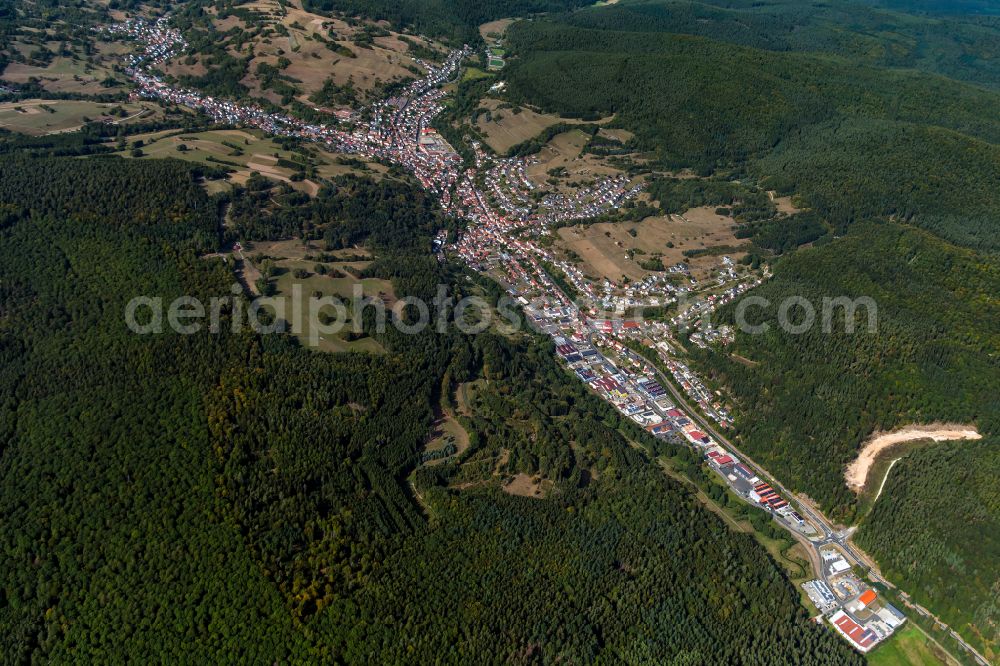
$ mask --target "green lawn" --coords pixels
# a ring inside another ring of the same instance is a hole
[[[130,103],[107,103],[84,100],[37,100],[33,99],[0,104],[0,127],[9,130],[31,135],[42,135],[75,130],[90,120],[97,120],[108,116],[111,110],[119,106],[126,111],[130,120],[114,117],[115,120],[124,124],[137,121],[141,118],[154,116],[158,111],[153,105]],[[145,109],[150,109],[147,114],[142,113]]]
[[[492,75],[476,67],[468,67],[463,71],[462,82],[467,81],[476,80],[488,77]]]
[[[867,656],[870,666],[919,666],[951,663],[918,627],[912,623],[908,623],[890,638]]]
[[[274,278],[277,296],[291,299],[295,293],[292,287],[297,284],[300,288],[294,310],[290,300],[286,302],[285,318],[291,323],[297,323],[301,334],[296,335],[304,345],[309,345],[309,303],[314,291],[326,296],[334,296],[343,299],[347,315],[344,331],[319,334],[316,348],[325,351],[355,351],[378,352],[385,350],[373,338],[365,337],[355,340],[345,339],[346,333],[352,328],[351,321],[352,309],[350,300],[355,285],[360,285],[365,296],[378,299],[384,294],[391,301],[395,300],[391,283],[385,280],[370,278],[358,280],[343,270],[345,266],[359,267],[359,263],[332,262],[326,265],[345,273],[345,277],[331,277],[314,273],[313,269],[317,262],[309,262],[294,260],[277,261],[281,273]],[[309,271],[310,275],[304,278],[295,278],[293,272],[297,267]]]

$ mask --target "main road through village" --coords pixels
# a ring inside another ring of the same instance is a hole
[[[187,46],[179,32],[164,17],[153,23],[134,18],[106,29],[111,35],[126,35],[142,46],[142,51],[127,58],[127,70],[140,95],[194,108],[219,122],[256,127],[275,135],[292,136],[326,145],[330,149],[404,167],[426,188],[436,195],[447,213],[471,222],[452,250],[476,268],[481,257],[492,254],[510,258],[508,265],[526,281],[541,286],[549,297],[587,322],[589,340],[602,359],[610,363],[593,343],[594,329],[586,316],[541,265],[547,253],[529,238],[515,238],[514,231],[532,225],[545,228],[554,221],[597,215],[615,209],[637,194],[640,186],[631,186],[624,179],[608,179],[570,205],[563,202],[549,210],[526,211],[508,200],[497,202],[479,189],[476,168],[467,167],[453,148],[431,129],[431,122],[442,111],[443,85],[460,73],[462,60],[473,53],[469,47],[451,52],[440,65],[421,63],[428,72],[392,98],[375,103],[369,108],[369,123],[350,129],[311,123],[287,115],[200,94],[194,90],[171,87],[153,73],[153,66],[167,60]],[[819,550],[834,545],[848,560],[868,571],[870,577],[889,587],[894,587],[878,573],[870,559],[850,543],[851,530],[839,529],[805,498],[797,497],[794,504],[822,534],[811,539],[779,520],[806,549],[818,579],[829,580]],[[675,385],[674,381],[653,364],[653,369],[678,406],[711,437],[744,460],[786,498],[795,498],[771,473],[739,449],[713,426]],[[952,630],[953,638],[985,665],[987,661]],[[524,165],[508,159],[503,165],[511,174],[523,169]],[[476,147],[477,167],[483,166],[483,153]],[[910,604],[925,616],[934,617],[924,608]],[[652,406],[664,418],[663,409]]]

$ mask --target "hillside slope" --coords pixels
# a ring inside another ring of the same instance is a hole
[[[996,92],[926,73],[872,67],[870,59],[813,53],[756,49],[726,42],[732,36],[703,29],[711,37],[672,34],[652,21],[640,31],[615,30],[615,20],[653,5],[628,3],[543,21],[517,23],[508,30],[515,54],[506,72],[513,100],[587,118],[615,113],[615,124],[636,133],[635,148],[647,151],[649,168],[672,169],[681,166],[743,179],[789,195],[834,232],[815,247],[774,261],[774,279],[750,293],[774,304],[754,318],[772,325],[766,336],[737,333],[734,347],[699,353],[697,364],[736,399],[739,443],[793,489],[808,494],[840,520],[854,520],[857,500],[844,484],[843,469],[872,431],[934,420],[971,423],[987,436],[977,450],[994,450],[1000,426],[1000,365],[1000,264],[995,253],[1000,246],[1000,142]],[[897,577],[893,580],[921,589],[920,598],[977,645],[991,651],[1000,639],[990,606],[1000,574],[995,554],[979,549],[963,527],[975,499],[927,504],[912,494],[917,485],[903,478],[919,468],[897,465],[885,493],[898,488],[897,499],[882,499],[858,536]],[[878,304],[878,329],[875,335],[824,334],[816,327],[799,336],[777,329],[777,305],[788,296],[805,296],[820,314],[823,297],[870,296]],[[958,456],[934,471],[936,487],[979,497],[985,490],[975,468],[989,455]],[[918,566],[904,560],[913,543],[940,543],[943,555]],[[977,506],[987,530],[998,518],[995,502]],[[979,585],[946,583],[972,572]],[[967,612],[959,611],[953,595],[960,589]],[[734,307],[722,312],[721,321],[733,320]]]
[[[65,158],[37,160],[8,155],[0,165],[0,415],[0,640],[9,661],[125,660],[408,662],[588,662],[609,660],[858,665],[862,660],[829,631],[812,623],[779,567],[749,535],[736,535],[626,443],[617,414],[565,373],[538,339],[446,334],[380,336],[386,354],[325,354],[298,347],[283,335],[230,334],[228,313],[219,333],[135,335],[121,321],[125,305],[134,295],[229,295],[233,276],[220,260],[197,256],[216,247],[216,208],[188,166],[176,161]],[[367,275],[392,279],[396,294],[432,295],[435,285],[461,280],[427,252],[438,212],[408,183],[343,180],[324,205],[339,196],[346,214],[325,222],[334,235],[341,223],[380,256]],[[490,467],[419,466],[436,408],[459,383],[477,379],[486,386],[478,422],[485,430],[468,451],[509,452]],[[546,499],[509,496],[500,490],[500,474],[545,474],[551,491]],[[580,483],[584,465],[594,471],[591,483]]]

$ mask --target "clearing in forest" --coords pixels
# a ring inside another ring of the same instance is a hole
[[[30,135],[43,135],[74,131],[91,121],[104,121],[116,124],[125,124],[162,117],[162,112],[152,104],[123,103],[108,103],[85,100],[53,100],[29,99],[15,102],[0,103],[0,127],[8,130]],[[118,109],[122,109],[125,115],[119,114]]]
[[[689,209],[683,216],[673,215],[649,217],[640,222],[603,223],[565,227],[558,229],[557,246],[565,250],[570,250],[580,257],[580,269],[589,276],[621,282],[623,275],[634,281],[642,279],[653,272],[642,267],[639,262],[650,262],[659,254],[665,269],[687,260],[693,278],[700,280],[707,278],[720,264],[720,257],[707,254],[688,259],[683,253],[687,250],[698,250],[714,248],[735,248],[722,253],[736,260],[743,256],[744,252],[734,250],[742,243],[734,235],[735,222],[731,217],[716,214],[713,206]]]
[[[861,493],[867,483],[870,470],[883,452],[897,445],[918,440],[948,441],[955,440],[977,440],[982,437],[973,426],[957,424],[912,425],[887,433],[876,433],[862,446],[857,458],[846,467],[845,474],[845,481],[848,487],[856,493]]]

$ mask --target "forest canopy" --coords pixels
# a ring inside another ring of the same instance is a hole
[[[17,157],[0,162],[0,515],[0,647],[11,660],[93,660],[140,655],[148,660],[403,662],[666,660],[673,658],[732,663],[827,664],[862,663],[843,641],[810,620],[778,566],[749,535],[734,533],[625,441],[626,423],[557,365],[548,343],[531,336],[437,334],[381,337],[386,354],[326,354],[300,348],[288,337],[245,333],[134,336],[123,324],[122,307],[135,293],[208,296],[230,293],[233,276],[221,259],[201,256],[219,243],[218,211],[190,166],[177,161]],[[356,236],[393,261],[371,265],[403,295],[442,282],[467,290],[463,272],[425,255],[436,214],[412,185],[344,181],[320,199]],[[510,452],[499,472],[545,474],[553,488],[545,500],[503,494],[489,467],[464,471],[459,464],[420,468],[421,453],[440,405],[450,401],[458,383],[482,381],[469,454],[494,460]],[[364,216],[375,226],[387,210],[403,213],[391,234],[361,227]],[[262,220],[248,227],[270,235],[273,222]]]

